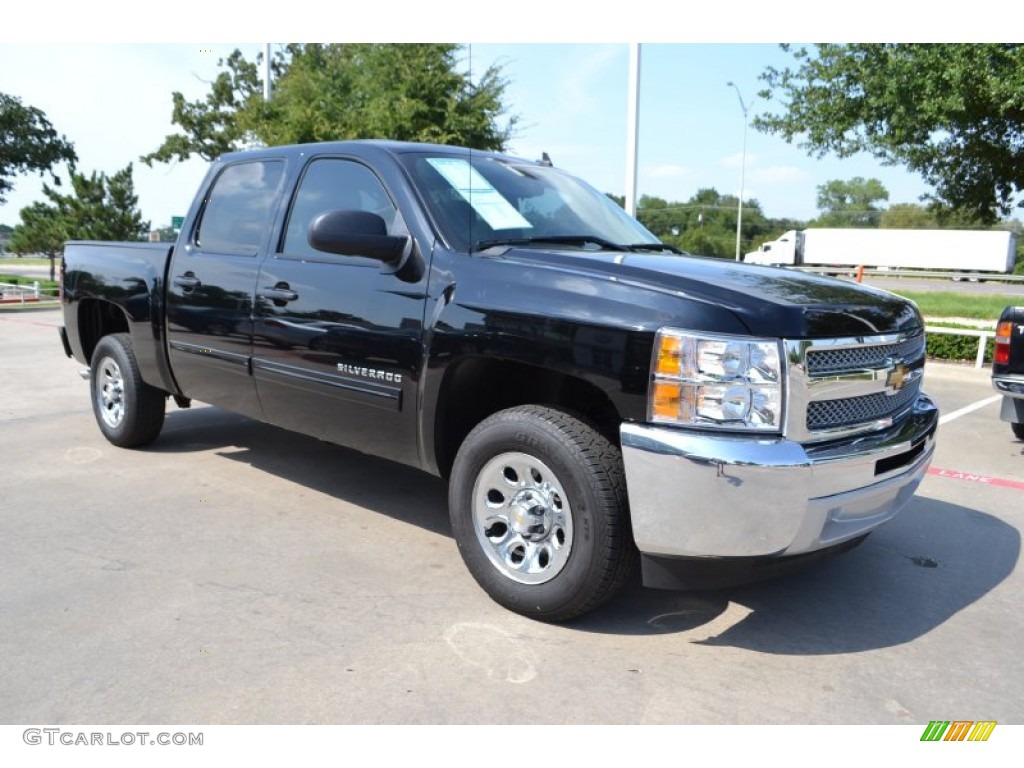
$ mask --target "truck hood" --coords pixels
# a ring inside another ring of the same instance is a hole
[[[772,337],[815,338],[861,336],[910,331],[924,326],[921,317],[914,303],[888,292],[837,279],[824,277],[787,269],[745,264],[718,259],[670,254],[591,252],[563,249],[553,250],[525,247],[508,249],[503,258],[526,266],[587,274],[594,278],[629,284],[640,290],[674,295],[687,300],[730,310],[752,334]]]

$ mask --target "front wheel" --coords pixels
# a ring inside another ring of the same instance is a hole
[[[637,558],[629,522],[625,482],[620,451],[590,425],[563,410],[538,406],[522,406],[499,412],[484,420],[466,437],[455,459],[449,489],[449,507],[454,535],[462,556],[473,577],[496,602],[520,614],[548,621],[562,621],[581,615],[609,599],[624,585]]]
[[[1011,423],[1011,426],[1013,433],[1018,440],[1024,441],[1024,424],[1020,423]]]
[[[93,411],[100,429],[109,442],[120,447],[138,447],[149,443],[156,439],[163,425],[166,401],[163,392],[143,382],[134,354],[129,334],[105,335],[96,346],[91,361],[91,387]]]

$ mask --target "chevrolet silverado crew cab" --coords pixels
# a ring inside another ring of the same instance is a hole
[[[1010,423],[1014,436],[1019,440],[1024,441],[1024,307],[1008,306],[1002,311],[997,327],[992,372],[992,382],[996,391],[1003,395],[1000,414],[1001,420]]]
[[[68,242],[62,263],[65,353],[88,365],[92,405],[101,433],[117,446],[138,447],[158,439],[168,397],[184,408],[194,399],[447,478],[452,532],[469,572],[494,600],[514,611],[551,622],[579,616],[615,594],[639,560],[646,585],[684,588],[694,563],[797,563],[849,547],[894,516],[915,491],[932,458],[938,411],[921,389],[926,345],[922,319],[914,304],[883,291],[785,270],[682,255],[659,241],[606,196],[548,163],[446,146],[360,141],[271,148],[225,155],[213,164],[193,201],[176,244]]]

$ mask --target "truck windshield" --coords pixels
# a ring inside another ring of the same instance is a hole
[[[502,244],[558,244],[583,248],[660,249],[659,240],[610,199],[579,179],[555,168],[485,155],[475,156],[416,153],[404,156],[403,160],[442,234],[453,247],[463,251],[478,251]]]

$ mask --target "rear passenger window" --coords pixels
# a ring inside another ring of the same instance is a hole
[[[278,188],[284,169],[284,163],[280,161],[253,161],[227,166],[217,177],[206,201],[195,234],[195,243],[202,251],[238,255],[255,256],[264,234],[269,230]]]
[[[334,257],[315,250],[308,244],[307,235],[309,226],[314,217],[321,213],[338,210],[355,210],[375,213],[383,218],[390,233],[393,229],[396,211],[390,197],[376,175],[367,167],[357,162],[336,158],[321,158],[310,163],[299,184],[289,215],[282,248],[285,255],[313,258]]]

